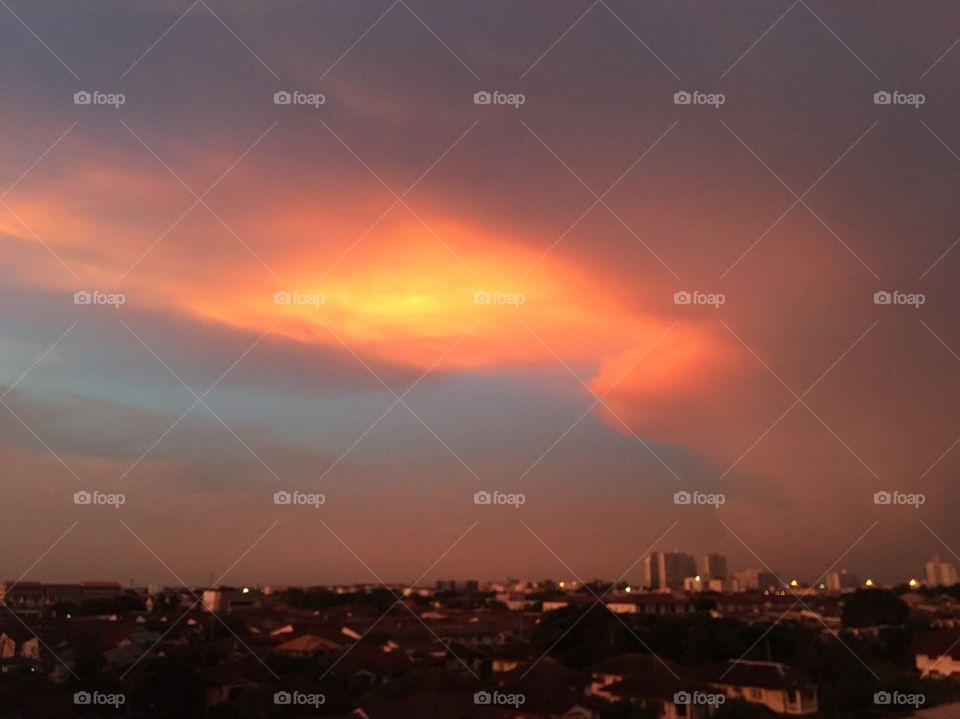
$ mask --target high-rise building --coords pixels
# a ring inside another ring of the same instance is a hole
[[[925,583],[929,586],[951,586],[958,583],[958,575],[955,566],[951,563],[942,561],[939,555],[935,555],[925,564]]]
[[[685,578],[697,575],[696,561],[693,556],[679,552],[670,552],[656,551],[644,558],[644,580],[647,587],[658,589],[669,589],[682,587]]]
[[[827,591],[836,592],[840,592],[847,589],[853,589],[858,587],[860,583],[856,575],[843,568],[842,570],[829,572],[826,576],[824,582]]]
[[[757,569],[749,569],[734,573],[734,577],[740,589],[744,591],[751,590],[766,590],[772,588],[780,588],[781,584],[775,575],[768,571]]]
[[[654,589],[660,587],[659,574],[659,564],[656,558],[656,553],[652,553],[645,556],[643,560],[644,576],[643,585],[649,589]]]
[[[704,581],[711,579],[720,579],[728,577],[728,571],[727,560],[725,556],[713,553],[709,553],[699,556],[697,564],[698,573]]]

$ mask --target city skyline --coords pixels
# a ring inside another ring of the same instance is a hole
[[[774,586],[790,589],[801,587],[835,592],[848,591],[863,587],[902,586],[934,588],[950,587],[960,582],[955,564],[936,554],[922,564],[922,569],[889,584],[873,579],[878,575],[872,571],[861,576],[842,566],[815,578],[804,577],[788,572],[776,572],[766,567],[749,567],[710,571],[710,566],[728,568],[727,556],[712,553],[691,555],[679,550],[655,550],[644,557],[644,567],[641,571],[642,581],[632,581],[627,577],[618,578],[614,586],[626,586],[645,591],[686,591],[747,592]],[[434,577],[422,577],[415,585],[398,580],[349,582],[333,580],[300,584],[271,584],[260,580],[208,583],[200,582],[181,586],[206,587],[225,586],[248,587],[319,587],[328,588],[351,587],[406,587],[411,590],[436,587],[449,583],[459,586],[478,584],[485,586],[558,586],[572,590],[585,585],[612,583],[610,578],[594,577],[587,579],[565,575],[529,577],[489,577],[438,575]],[[12,586],[43,584],[59,585],[93,583],[106,583],[129,588],[151,586],[175,588],[179,585],[159,582],[139,582],[135,576],[123,581],[116,579],[74,579],[69,582],[62,577],[55,578],[26,576],[16,580],[4,580],[2,584]],[[658,569],[652,580],[645,562],[656,555],[664,556],[675,555],[691,561],[696,573],[672,572],[668,583],[661,582]],[[732,586],[714,589],[707,585],[708,579],[732,579],[740,582]],[[703,588],[690,589],[685,580],[703,578]],[[740,578],[750,576],[767,578],[758,584]]]

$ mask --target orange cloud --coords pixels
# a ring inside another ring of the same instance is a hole
[[[597,394],[609,392],[608,403],[639,430],[669,441],[694,439],[676,407],[695,409],[732,376],[742,358],[730,337],[711,324],[686,319],[674,325],[661,302],[637,309],[635,285],[624,286],[559,252],[541,253],[550,244],[538,238],[511,235],[469,218],[452,218],[424,208],[421,222],[404,208],[397,208],[368,233],[369,223],[383,211],[366,192],[344,190],[319,202],[301,187],[279,196],[273,187],[250,193],[262,183],[252,168],[237,171],[232,192],[208,201],[231,224],[228,230],[203,207],[196,207],[124,277],[132,262],[145,252],[193,200],[172,179],[129,169],[83,170],[82,166],[42,195],[19,187],[15,204],[24,219],[81,274],[79,283],[64,272],[37,274],[28,260],[15,263],[23,279],[66,293],[81,288],[124,291],[128,306],[179,314],[257,334],[273,325],[272,335],[342,352],[341,341],[365,360],[414,370],[463,371],[558,365],[560,361],[597,372],[590,386]],[[121,208],[151,198],[148,222],[134,223]],[[269,272],[242,244],[269,263]],[[289,293],[289,302],[274,301],[277,293]],[[656,346],[641,362],[634,364],[655,342]]]

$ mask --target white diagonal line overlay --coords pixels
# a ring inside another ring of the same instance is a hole
[[[582,613],[557,639],[542,655],[529,666],[521,677],[521,679],[531,672],[535,666],[553,651],[553,650],[594,608],[603,603],[603,599],[614,587],[618,585],[635,566],[651,551],[676,527],[680,520],[676,520],[642,553],[638,557],[610,586],[610,587],[598,596],[595,602]],[[676,676],[674,672],[655,654],[651,650],[651,654],[659,660],[668,670],[672,674]],[[639,641],[639,636],[634,635]],[[608,609],[615,616],[617,615]],[[552,551],[547,547],[548,551]],[[528,528],[528,531],[533,531]],[[580,583],[586,586],[583,582]],[[618,618],[622,622],[622,619]],[[559,560],[565,565],[566,564]]]
[[[740,542],[757,561],[787,589],[796,600],[761,636],[742,656],[735,661],[723,676],[731,670],[733,666],[742,661],[763,638],[798,605],[802,605],[806,609],[811,612],[830,634],[840,642],[848,651],[855,658],[879,681],[880,678],[847,643],[840,638],[839,634],[827,625],[817,612],[813,611],[796,593],[789,589],[789,585],[782,580],[756,552],[740,538],[726,522],[719,520],[730,533]],[[880,522],[876,521],[821,575],[813,584],[818,584],[844,557],[858,545],[861,541]]]
[[[203,206],[270,274],[279,279],[277,274],[205,201],[204,199],[237,165],[243,159],[272,131],[279,121],[274,121],[244,152],[234,163],[227,168],[202,195],[198,195],[167,163],[163,161],[127,123],[122,120],[120,121],[128,131],[195,199],[193,203],[183,212],[165,232],[144,251],[122,275],[120,279],[125,278],[144,257],[155,248],[157,244],[179,224],[198,204]]]
[[[720,278],[725,278],[757,244],[765,238],[797,205],[801,205],[857,260],[874,278],[879,279],[878,275],[810,206],[804,199],[876,126],[880,121],[876,121],[861,134],[854,143],[847,148],[800,196],[762,159],[757,154],[727,123],[721,120],[724,127],[794,198],[794,202],[724,271]]]
[[[324,479],[392,410],[397,404],[402,404],[443,446],[475,479],[480,480],[479,475],[443,440],[426,423],[405,401],[405,397],[475,328],[478,323],[474,323],[437,357],[434,361],[400,396],[327,324],[321,322],[326,328],[349,353],[394,397],[394,401],[323,473],[319,479]]]
[[[196,405],[202,403],[250,452],[275,478],[279,479],[278,475],[263,462],[223,421],[203,400],[226,376],[241,361],[261,342],[277,323],[275,322],[262,333],[204,392],[198,395],[175,374],[125,323],[121,322],[137,340],[181,382],[196,399],[137,459],[131,466],[127,468],[119,478],[124,479],[179,423]]]
[[[773,426],[777,425],[798,404],[802,405],[852,456],[879,481],[880,477],[805,401],[804,397],[823,379],[823,375],[800,396],[722,319],[720,322],[726,329],[765,369],[772,376],[794,397],[795,401],[777,420]],[[880,322],[876,321],[842,354],[840,360],[845,356]],[[828,369],[828,373],[837,364],[838,360]],[[771,430],[767,430],[764,436]]]
[[[421,617],[407,605],[353,549],[324,521],[320,521],[329,533],[382,585],[384,589],[394,597],[395,601],[380,617],[376,619],[358,639],[339,656],[335,662],[319,677],[318,681],[322,680],[353,648],[360,644],[364,637],[399,604],[405,608],[434,638],[440,644],[465,667],[470,674],[479,679],[478,675],[453,651],[449,644],[445,643]],[[480,520],[476,521],[449,547],[414,581],[410,585],[412,589],[478,525]]]
[[[600,396],[594,394],[595,399],[573,423],[538,457],[534,463],[523,472],[518,479],[521,480],[531,472],[595,407],[602,402],[605,397],[645,358],[676,325],[677,320],[665,329],[649,347],[640,354],[614,382],[610,384]]]
[[[21,625],[34,636],[47,652],[57,660],[74,678],[79,680],[79,677],[67,663],[49,647],[35,631],[11,608],[4,602],[0,602]],[[77,526],[80,520],[77,520],[65,531],[8,587],[4,590],[9,593]]]
[[[42,352],[20,376],[0,394],[0,403],[59,463],[76,479],[80,482],[80,477],[37,433],[10,406],[5,400],[6,396],[37,366],[42,359],[60,343],[79,322],[79,319],[72,324],[50,345]]]
[[[120,676],[121,681],[173,630],[173,628],[197,606],[202,603],[202,598],[196,594],[182,578],[124,521],[119,521],[127,530],[181,585],[195,600],[167,630]],[[210,585],[215,587],[278,525],[279,519],[266,530]],[[280,678],[234,631],[216,612],[210,610],[210,614],[233,635],[236,640],[273,676],[279,680]]]

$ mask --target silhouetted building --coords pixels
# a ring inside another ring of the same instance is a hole
[[[700,556],[698,560],[697,574],[705,581],[712,579],[721,579],[728,577],[728,569],[727,560],[725,556],[714,553],[709,553]]]
[[[953,564],[942,561],[939,555],[935,555],[925,564],[925,578],[927,586],[951,586],[958,583],[958,576],[957,571]]]
[[[684,553],[655,551],[644,557],[644,585],[653,589],[681,588],[685,578],[697,575],[696,561],[693,556]]]

